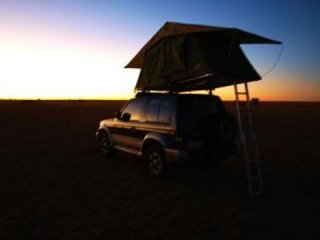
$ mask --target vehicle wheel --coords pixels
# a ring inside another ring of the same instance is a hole
[[[110,156],[111,150],[110,140],[109,139],[106,133],[105,132],[101,132],[99,135],[98,139],[100,151],[101,155],[106,158]]]
[[[150,172],[154,177],[161,178],[165,177],[167,174],[168,169],[168,165],[165,154],[161,146],[157,145],[151,145],[147,150],[145,154],[144,158],[146,161],[148,168]]]

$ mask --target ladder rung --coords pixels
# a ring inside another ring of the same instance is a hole
[[[247,95],[249,93],[245,92],[236,92],[236,94],[241,95]]]

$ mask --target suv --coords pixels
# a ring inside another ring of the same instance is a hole
[[[114,118],[104,120],[100,122],[99,128],[96,134],[101,152],[104,157],[108,157],[113,150],[117,150],[143,157],[147,162],[150,172],[156,177],[163,177],[167,174],[169,166],[175,163],[193,159],[202,159],[214,166],[218,166],[226,156],[236,153],[236,146],[235,142],[236,128],[234,119],[231,114],[226,111],[222,102],[219,96],[198,94],[174,94],[138,93],[135,98],[128,101],[123,107],[120,112],[116,112]]]

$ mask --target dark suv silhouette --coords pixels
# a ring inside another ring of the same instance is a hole
[[[215,166],[219,165],[225,157],[236,152],[235,136],[236,132],[236,128],[234,119],[231,114],[226,111],[222,102],[219,96],[198,94],[172,94],[138,93],[136,97],[128,101],[123,107],[120,112],[116,113],[114,118],[108,119],[101,121],[97,133],[97,137],[102,155],[107,158],[113,150],[117,150],[139,156],[145,159],[152,174],[157,177],[162,177],[166,175],[171,164],[194,159],[194,160],[203,159],[208,163]]]

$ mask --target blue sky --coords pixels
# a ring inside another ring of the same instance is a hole
[[[320,101],[320,73],[318,59],[320,52],[319,42],[320,38],[320,3],[312,0],[300,1],[204,1],[175,0],[155,1],[136,1],[60,0],[54,1],[38,0],[0,0],[0,63],[7,70],[0,72],[0,98],[127,98],[132,96],[138,71],[125,69],[124,66],[166,21],[171,21],[231,27],[236,27],[284,42],[282,55],[275,69],[262,80],[252,84],[253,94],[266,100],[313,100]],[[281,46],[250,46],[244,47],[253,64],[261,74],[267,72],[276,60]],[[227,98],[231,97],[229,89],[223,89],[218,93]]]

